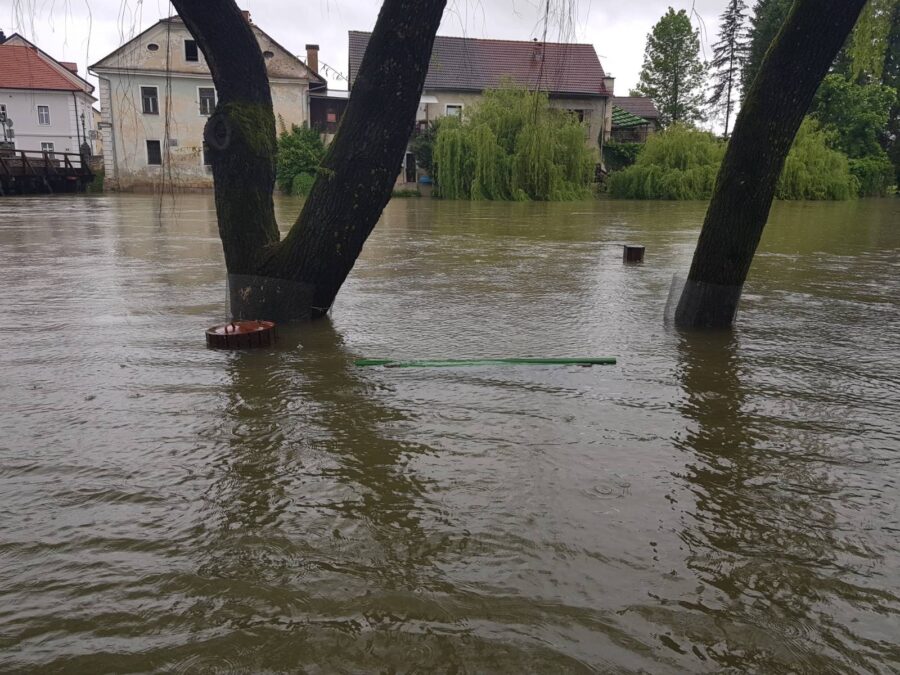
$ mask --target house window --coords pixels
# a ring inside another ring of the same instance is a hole
[[[328,124],[333,124],[337,122],[337,116],[336,112],[332,110],[328,110],[326,113],[326,120]]]
[[[206,88],[202,87],[198,89],[199,97],[199,109],[201,115],[208,116],[212,114],[215,108],[216,102],[216,93],[214,88]]]
[[[211,166],[211,160],[209,154],[209,147],[204,141],[202,144],[202,160],[204,166]]]
[[[184,47],[185,61],[190,62],[199,62],[199,54],[197,45],[194,40],[184,40]]]
[[[41,149],[42,153],[46,153],[52,160],[54,156],[54,143],[50,142],[41,142]]]
[[[449,117],[454,117],[461,118],[463,108],[462,104],[448,104],[445,108],[445,115]]]
[[[0,104],[0,121],[4,121],[6,120],[7,110],[6,104]]]
[[[157,87],[153,86],[142,86],[140,88],[142,104],[142,110],[144,114],[159,114],[158,95]]]
[[[43,105],[38,105],[37,107],[38,121],[39,125],[49,126],[51,124],[49,106]]]
[[[147,140],[146,143],[148,165],[162,165],[161,145],[160,140]]]
[[[156,43],[149,43],[147,46],[148,51],[154,52],[159,50],[159,45]]]

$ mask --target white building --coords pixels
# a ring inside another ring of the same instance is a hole
[[[214,84],[203,54],[180,18],[174,17],[160,21],[89,68],[99,78],[106,185],[114,189],[207,189],[212,187],[212,174],[204,151],[203,134],[206,121],[215,108],[217,100]],[[266,61],[278,131],[309,121],[309,86],[324,86],[324,80],[251,22],[252,28]]]
[[[15,150],[38,151],[57,153],[79,153],[81,145],[87,140],[93,154],[97,149],[90,139],[95,128],[91,105],[97,100],[91,95],[95,87],[77,75],[77,64],[57,61],[18,34],[14,34],[0,43],[0,116],[12,121],[13,142]],[[0,141],[5,140],[1,129]]]

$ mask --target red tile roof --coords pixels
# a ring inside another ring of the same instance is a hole
[[[5,44],[0,46],[0,88],[15,89],[81,91],[80,88],[57,71],[39,55],[37,50],[29,47]]]
[[[616,106],[632,114],[648,120],[657,120],[659,117],[659,113],[654,103],[649,97],[635,96],[627,97],[614,97],[612,103]]]
[[[425,90],[464,90],[479,91],[499,87],[506,78],[521,86],[540,89],[559,96],[605,96],[610,94],[603,85],[605,74],[592,44],[546,43],[436,36],[425,84]],[[350,84],[358,72],[371,32],[349,31]]]

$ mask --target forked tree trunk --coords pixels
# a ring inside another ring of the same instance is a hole
[[[725,155],[694,255],[688,278],[675,314],[675,324],[681,328],[728,327],[733,323],[742,288],[768,216],[779,178],[792,142],[822,80],[856,22],[867,0],[797,0],[779,34],[771,46],[746,96]]]
[[[233,0],[172,0],[175,7],[207,59],[220,100],[206,127],[205,139],[210,148],[219,231],[225,253],[232,313],[237,318],[256,318],[280,321],[315,318],[327,313],[391,195],[413,127],[433,45],[446,0],[385,0],[354,84],[353,91],[337,135],[329,147],[315,183],[295,224],[284,240],[280,241],[273,207],[276,137],[271,95],[263,57],[250,27]]]

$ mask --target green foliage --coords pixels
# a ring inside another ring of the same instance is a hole
[[[391,196],[393,198],[416,198],[421,197],[421,192],[417,189],[393,189]]]
[[[105,173],[102,169],[98,171],[94,172],[94,176],[93,181],[85,185],[85,192],[89,194],[96,194],[104,192],[104,187]]]
[[[856,196],[859,189],[859,183],[850,172],[848,158],[843,154],[829,146],[834,143],[834,133],[821,129],[814,119],[807,118],[801,126],[788,156],[775,194],[778,199],[795,200],[846,200]]]
[[[713,57],[710,63],[712,72],[710,94],[707,103],[715,112],[724,114],[724,136],[727,137],[735,106],[735,101],[740,85],[741,72],[746,61],[749,47],[746,12],[747,8],[745,0],[729,0],[721,17],[719,41],[713,46]]]
[[[436,190],[440,196],[448,199],[499,200],[540,200],[553,201],[577,199],[589,196],[596,157],[585,145],[585,127],[570,113],[550,107],[547,94],[509,87],[486,92],[481,102],[467,111],[464,119],[445,118],[440,124],[434,149]]]
[[[315,174],[303,173],[294,174],[289,191],[291,195],[304,196],[308,195],[311,190],[316,178]]]
[[[641,143],[618,142],[610,140],[603,145],[603,157],[607,170],[612,171],[618,171],[627,168],[635,163],[643,146]]]
[[[894,166],[886,154],[886,152],[879,156],[872,156],[859,159],[850,159],[849,164],[849,170],[858,182],[858,194],[863,197],[874,196],[885,196],[895,179]]]
[[[745,95],[755,78],[765,55],[788,16],[793,4],[793,0],[758,0],[754,6],[750,30],[750,42],[747,60],[742,73],[742,90]]]
[[[886,56],[890,45],[889,40],[892,29],[892,22],[897,20],[900,0],[869,0],[860,17],[852,33],[846,49],[850,64],[852,77],[861,81],[881,81],[886,63]]]
[[[676,123],[692,123],[703,120],[702,108],[704,104],[705,66],[700,60],[699,32],[694,30],[687,14],[683,9],[676,13],[671,6],[648,35],[640,81],[635,91],[640,95],[652,98],[659,110],[661,123],[665,125]]]
[[[433,176],[434,172],[434,164],[433,159],[434,147],[437,137],[440,120],[436,120],[429,123],[425,130],[415,135],[410,143],[410,149],[415,157],[416,164],[421,167],[427,172],[429,176]]]
[[[711,134],[677,125],[651,137],[633,167],[609,175],[610,196],[628,199],[664,199],[693,200],[711,198],[726,145]],[[855,197],[862,183],[852,173],[846,155],[830,147],[835,141],[835,133],[821,129],[814,120],[806,119],[801,127],[786,161],[776,194],[779,199],[824,199],[841,200]],[[860,165],[858,171],[872,172],[872,177],[865,176],[869,185],[877,185],[876,167]]]
[[[701,200],[711,196],[720,164],[724,155],[725,144],[711,134],[679,125],[674,125],[661,132],[650,137],[633,166],[610,175],[608,184],[610,193],[614,198],[635,199]]]
[[[887,127],[891,109],[897,101],[897,91],[893,88],[878,84],[861,85],[850,81],[841,76],[832,74],[826,77],[820,87],[813,105],[813,115],[824,128],[836,134],[836,147],[852,158],[861,158],[883,154],[881,138]]]
[[[325,148],[318,132],[306,126],[301,127],[293,125],[289,132],[283,132],[278,139],[278,147],[276,163],[276,178],[279,188],[285,192],[294,192],[295,178],[305,174],[313,178],[325,153]],[[301,178],[297,186],[302,187],[307,184],[309,178]],[[306,192],[298,193],[294,194],[306,194]]]

